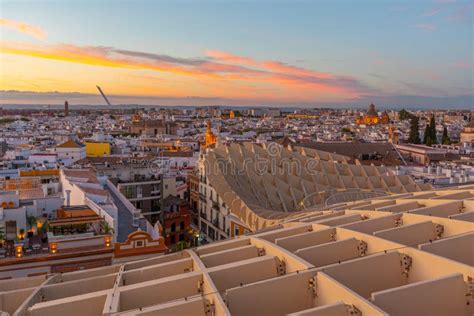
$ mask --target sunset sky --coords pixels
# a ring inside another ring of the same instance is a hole
[[[348,0],[302,1],[255,0],[239,1],[135,1],[99,1],[73,0],[51,1],[14,1],[0,0],[0,104],[60,104],[67,99],[70,104],[104,104],[95,87],[100,85],[114,104],[201,105],[340,106],[363,106],[372,101],[382,107],[401,106],[474,107],[473,1],[449,0],[419,1]]]

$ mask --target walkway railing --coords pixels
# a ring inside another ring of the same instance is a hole
[[[140,214],[140,210],[139,210],[125,197],[109,179],[107,179],[106,184],[107,188],[112,191],[117,198],[121,201],[128,211],[132,214],[133,220],[133,227],[135,228],[139,227]]]
[[[103,217],[105,221],[109,224],[110,227],[114,229],[114,240],[116,237],[117,232],[118,234],[118,222],[116,218],[114,218],[109,214],[101,207],[93,201],[86,197],[85,200],[86,205],[92,210],[96,212],[99,216]]]

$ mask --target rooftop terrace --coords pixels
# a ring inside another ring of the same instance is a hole
[[[472,315],[474,303],[473,290],[474,198],[474,186],[438,191],[430,191],[400,194],[333,206],[330,210],[314,211],[298,214],[275,226],[254,234],[167,255],[83,271],[0,281],[0,309],[9,314],[24,315],[298,315]]]

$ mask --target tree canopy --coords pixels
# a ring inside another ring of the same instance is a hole
[[[399,111],[399,119],[402,120],[407,120],[412,118],[413,116],[414,115],[404,109],[403,109]]]
[[[413,116],[411,117],[410,126],[410,131],[408,141],[410,143],[416,144],[420,144],[419,125],[419,120],[417,116]]]
[[[432,116],[431,116],[429,124],[426,125],[425,131],[423,139],[423,143],[429,146],[433,145],[438,143],[437,136],[436,127],[436,123],[434,115]]]

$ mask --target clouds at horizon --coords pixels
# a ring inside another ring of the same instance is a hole
[[[292,102],[286,101],[268,103],[263,99],[240,99],[216,97],[195,96],[175,97],[147,96],[123,95],[110,94],[106,93],[109,99],[113,105],[139,105],[174,106],[178,105],[189,106],[223,105],[234,106],[271,106],[304,107],[332,106],[341,108],[346,107],[365,108],[367,104],[374,103],[380,108],[405,108],[409,109],[418,108],[452,108],[465,109],[470,107],[474,99],[474,93],[470,94],[442,97],[436,97],[421,95],[363,95],[358,98],[342,102]],[[19,104],[29,104],[44,105],[51,104],[62,105],[66,99],[72,105],[76,104],[81,105],[87,104],[94,105],[106,105],[100,93],[61,92],[55,91],[42,92],[7,90],[0,90],[0,104],[8,105]],[[35,104],[30,101],[35,99]]]

